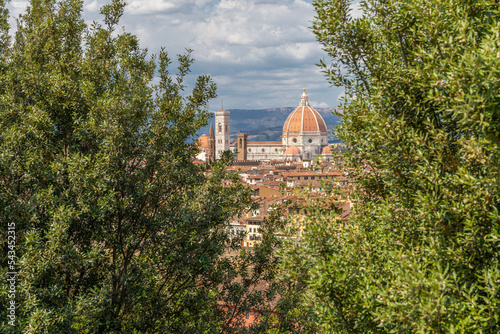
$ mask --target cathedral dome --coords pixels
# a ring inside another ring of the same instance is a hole
[[[327,129],[326,125],[321,115],[313,108],[309,105],[307,96],[304,89],[301,99],[301,103],[288,117],[284,124],[283,130],[283,134],[285,137],[290,133],[311,132],[315,132],[326,133]]]
[[[200,149],[207,149],[209,146],[209,140],[208,142],[209,137],[207,135],[203,135],[199,137],[197,141],[197,148]]]
[[[300,149],[295,146],[291,146],[285,151],[285,155],[299,155],[301,153]]]
[[[325,146],[322,150],[321,154],[327,155],[328,154],[332,154],[332,150],[330,146]]]

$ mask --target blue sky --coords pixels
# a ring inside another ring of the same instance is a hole
[[[331,87],[315,64],[322,58],[327,58],[309,28],[315,15],[311,1],[303,0],[127,0],[128,5],[120,25],[125,27],[125,30],[138,36],[142,47],[147,49],[152,53],[157,53],[163,45],[171,56],[182,52],[186,47],[194,50],[193,55],[196,60],[192,70],[193,75],[210,74],[217,84],[219,97],[211,102],[210,110],[219,110],[223,102],[224,109],[246,109],[274,107],[293,107],[299,104],[303,87],[307,90],[312,107],[336,107],[339,103],[338,98],[343,92],[343,88]],[[84,5],[84,18],[89,23],[99,19],[98,13],[101,5],[108,2],[105,0],[85,0]],[[12,1],[9,6],[14,17],[25,9],[27,1]]]

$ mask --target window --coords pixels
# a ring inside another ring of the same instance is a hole
[[[294,137],[292,140],[293,143],[296,143],[297,141],[296,137],[295,139]]]
[[[266,149],[262,148],[262,152],[265,152],[265,150]]]
[[[222,132],[222,126],[219,122],[218,127],[218,132]]]
[[[239,148],[242,148],[242,140],[240,137],[239,144]]]
[[[251,149],[249,147],[248,152],[251,152]]]
[[[226,123],[225,128],[225,132],[228,132],[228,127]]]
[[[275,152],[278,152],[278,150],[279,149],[275,148]]]
[[[305,175],[304,180],[308,180],[308,177],[306,176]]]
[[[308,142],[311,143],[312,143],[312,139],[309,139]]]

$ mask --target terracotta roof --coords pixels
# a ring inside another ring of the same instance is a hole
[[[285,151],[285,155],[297,155],[301,153],[300,149],[293,145],[291,146]]]
[[[265,185],[263,186],[278,186],[284,183],[282,182],[284,181],[266,181],[262,183]]]
[[[282,142],[280,141],[247,141],[247,146],[253,146],[270,145],[282,145]]]
[[[330,146],[325,146],[322,150],[321,154],[331,154],[332,152],[332,150]]]
[[[311,107],[306,107],[302,106],[295,109],[288,117],[285,123],[283,128],[283,132],[291,132],[310,131],[314,131],[327,132],[326,125],[321,115],[315,110]]]
[[[206,135],[201,135],[197,140],[197,147],[200,149],[208,149],[209,145],[208,140],[209,137]]]
[[[313,108],[309,105],[307,96],[304,91],[300,105],[290,114],[285,122],[283,129],[283,134],[290,132],[312,131],[327,132],[326,125],[321,115]]]
[[[342,173],[335,171],[323,172],[303,171],[293,171],[291,172],[285,172],[284,175],[286,177],[306,176],[338,176],[342,175]]]
[[[244,166],[234,165],[232,166],[228,166],[230,167],[226,168],[226,171],[236,171],[240,169],[241,169],[242,172],[246,172],[252,168],[248,166]]]

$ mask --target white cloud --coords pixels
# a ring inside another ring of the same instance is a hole
[[[84,6],[84,10],[87,11],[94,12],[98,12],[103,4],[104,3],[100,3],[96,0],[91,0],[93,1],[85,1]]]
[[[321,102],[311,101],[310,104],[315,108],[326,108],[331,107],[325,102]]]
[[[125,26],[125,30],[138,36],[141,47],[146,48],[152,53],[157,53],[163,45],[173,59],[177,53],[183,53],[186,47],[193,48],[195,60],[191,82],[197,74],[210,73],[218,85],[219,98],[213,102],[214,108],[219,109],[222,98],[226,108],[241,108],[295,106],[299,103],[303,87],[307,88],[311,103],[315,107],[334,106],[338,104],[336,97],[343,91],[339,88],[330,88],[328,83],[315,65],[325,55],[309,28],[314,16],[314,10],[310,0],[130,0],[119,26]],[[85,0],[84,5],[84,19],[88,22],[101,19],[98,14],[100,7],[112,0]],[[27,1],[12,1],[9,6],[18,14],[24,10]],[[353,7],[353,14],[357,11],[358,7]]]
[[[127,13],[134,14],[154,14],[160,12],[166,12],[175,10],[179,10],[182,6],[188,2],[180,0],[175,1],[157,0],[131,0],[126,8]]]

